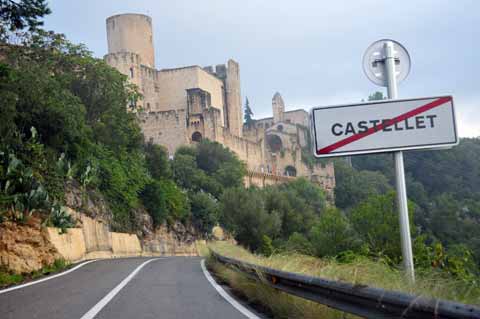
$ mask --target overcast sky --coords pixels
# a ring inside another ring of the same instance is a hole
[[[276,90],[282,94],[288,109],[351,103],[360,101],[376,90],[385,90],[373,84],[363,74],[361,63],[363,52],[373,41],[384,38],[396,39],[407,48],[412,58],[412,69],[410,75],[399,87],[399,96],[404,98],[453,94],[457,109],[460,136],[480,136],[480,0],[336,0],[332,1],[312,0],[110,0],[50,0],[53,13],[46,18],[45,28],[64,33],[71,41],[84,44],[100,58],[107,52],[105,20],[108,16],[123,13],[142,13],[152,16],[157,69],[192,65],[212,65],[224,63],[230,58],[240,62],[243,100],[247,95],[256,118],[271,116],[271,99]]]

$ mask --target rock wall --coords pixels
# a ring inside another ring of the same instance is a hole
[[[103,222],[75,212],[71,212],[79,221],[81,228],[68,229],[67,234],[60,234],[60,230],[56,228],[47,228],[48,239],[53,246],[58,252],[61,257],[69,261],[74,262],[86,259],[105,258],[131,257],[136,256],[168,256],[172,255],[181,256],[194,256],[198,255],[196,247],[196,239],[194,229],[188,229],[180,223],[175,223],[170,229],[165,226],[161,226],[154,231],[147,234],[142,240],[135,234],[112,232],[108,231],[108,226]]]
[[[23,224],[6,221],[0,224],[0,267],[16,273],[32,272],[52,263],[57,259],[63,257],[58,252],[55,246],[50,242],[48,232],[45,228],[42,228],[40,219],[33,217]]]
[[[7,221],[0,224],[0,267],[15,273],[27,273],[38,270],[45,266],[52,264],[57,259],[64,259],[70,262],[77,262],[88,259],[129,257],[140,256],[197,256],[197,238],[193,228],[188,228],[179,223],[174,224],[170,228],[163,226],[147,233],[142,240],[135,234],[110,232],[107,225],[101,220],[95,219],[71,210],[69,211],[77,220],[77,228],[70,228],[63,234],[59,228],[49,227],[42,227],[40,219],[33,217],[25,224],[21,224]]]

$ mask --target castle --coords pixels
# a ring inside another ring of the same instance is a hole
[[[197,65],[176,68],[156,70],[155,66],[152,21],[149,16],[138,14],[122,14],[109,17],[106,22],[108,45],[108,53],[104,58],[108,64],[128,76],[130,82],[136,85],[143,97],[142,101],[134,102],[130,106],[137,114],[146,139],[166,147],[172,156],[177,148],[183,145],[194,144],[205,138],[222,144],[237,154],[246,164],[248,172],[245,182],[246,186],[254,185],[262,187],[268,185],[286,182],[298,176],[302,176],[322,185],[328,196],[332,200],[335,183],[333,163],[319,163],[311,159],[311,151],[308,113],[303,110],[285,111],[285,104],[280,94],[276,93],[272,100],[273,117],[256,120],[248,126],[243,124],[243,115],[240,84],[240,71],[238,62],[230,60],[225,64],[203,67]]]

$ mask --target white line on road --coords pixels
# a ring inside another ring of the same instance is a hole
[[[234,299],[219,285],[217,284],[208,271],[205,266],[205,261],[204,258],[201,262],[201,267],[205,276],[210,283],[225,300],[227,301],[240,312],[248,318],[253,319],[260,319],[260,318],[249,310]]]
[[[89,260],[74,267],[68,270],[51,276],[34,281],[9,288],[2,290],[0,290],[0,294],[2,294],[15,290],[37,284],[52,279],[62,276],[63,276],[76,270],[90,263],[97,261],[98,260]]]
[[[153,259],[150,259],[146,261],[139,266],[112,290],[94,306],[86,313],[79,319],[92,319],[112,300],[133,278],[144,266],[151,262],[156,260],[160,260],[162,258],[157,258]]]

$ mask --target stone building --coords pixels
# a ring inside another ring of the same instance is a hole
[[[258,120],[248,127],[244,127],[240,83],[240,71],[238,62],[230,60],[225,64],[203,67],[198,65],[156,70],[155,63],[152,21],[149,16],[137,14],[122,14],[109,17],[106,22],[107,27],[108,53],[104,58],[107,63],[129,77],[130,82],[137,86],[143,98],[130,107],[137,113],[145,137],[154,143],[164,145],[171,156],[179,146],[193,144],[205,138],[218,142],[231,149],[247,164],[248,174],[245,182],[247,186],[252,185],[262,186],[286,182],[298,176],[304,176],[322,185],[332,199],[335,184],[333,163],[321,164],[314,161],[305,161],[306,151],[310,145],[309,120],[308,113],[303,110],[285,111],[285,105],[279,93],[275,94],[272,101],[273,117]]]

